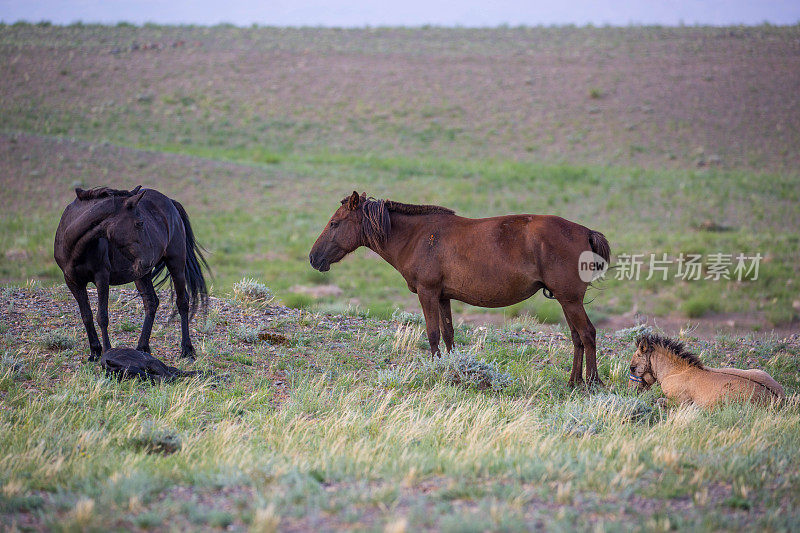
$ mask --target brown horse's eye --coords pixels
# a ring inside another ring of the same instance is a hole
[[[330,228],[332,229],[336,228],[339,224],[339,222],[337,221],[332,221],[330,224]]]

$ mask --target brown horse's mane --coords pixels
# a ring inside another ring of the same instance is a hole
[[[453,210],[448,208],[436,205],[422,205],[401,203],[389,200],[383,200],[385,203],[386,209],[390,211],[408,215],[441,214],[456,214]]]
[[[108,187],[97,187],[86,190],[79,188],[75,188],[76,197],[80,200],[92,200],[110,197],[129,197],[137,194],[140,190],[142,186],[138,186],[131,191],[115,189]]]
[[[646,334],[638,337],[635,344],[638,348],[644,342],[653,347],[659,347],[671,353],[688,364],[701,369],[705,368],[702,362],[697,355],[687,350],[682,342],[671,339],[654,334]]]
[[[422,205],[401,203],[389,200],[371,198],[367,198],[362,204],[364,234],[369,245],[374,248],[379,247],[386,241],[391,230],[391,222],[390,213],[396,213],[413,216],[431,214],[456,214],[453,210],[445,207],[434,205]]]

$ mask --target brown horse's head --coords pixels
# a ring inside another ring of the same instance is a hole
[[[343,199],[340,206],[333,215],[312,247],[309,256],[311,266],[320,271],[328,271],[331,264],[337,262],[366,242],[363,228],[364,214],[362,208],[367,199],[366,193],[359,195],[355,190],[351,195]]]
[[[630,371],[628,384],[629,388],[635,388],[638,390],[647,390],[657,381],[652,371],[651,360],[651,355],[654,349],[654,345],[650,341],[646,335],[637,339],[636,351],[633,356],[630,363]]]

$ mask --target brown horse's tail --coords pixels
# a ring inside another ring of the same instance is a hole
[[[601,233],[590,229],[588,238],[590,246],[593,252],[604,259],[606,263],[610,263],[610,256],[611,252],[609,243],[606,237]]]

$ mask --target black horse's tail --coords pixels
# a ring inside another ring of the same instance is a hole
[[[601,233],[590,229],[588,238],[590,246],[593,252],[604,259],[607,264],[610,262],[610,256],[611,252],[609,243],[606,237]]]
[[[179,202],[171,200],[177,210],[184,225],[186,248],[186,268],[185,273],[186,285],[190,306],[190,317],[195,315],[197,310],[205,307],[208,300],[208,293],[203,270],[209,271],[209,267],[202,253],[203,248],[197,243],[186,211]],[[152,276],[156,287],[160,286],[169,278],[165,262],[161,261],[153,269]]]
[[[196,241],[189,219],[188,215],[183,207],[179,202],[172,200],[181,217],[185,229],[186,247],[186,282],[190,303],[190,315],[194,315],[197,309],[207,306],[208,296],[206,282],[202,271],[210,269],[202,253],[202,248]]]

